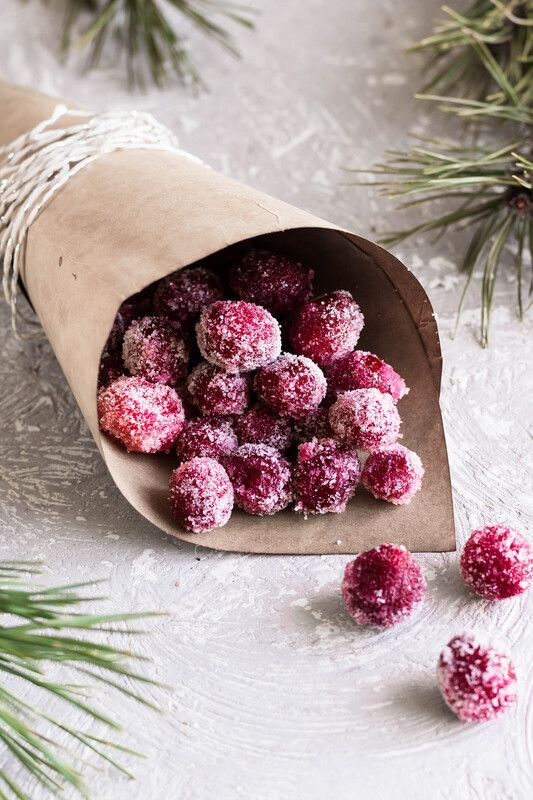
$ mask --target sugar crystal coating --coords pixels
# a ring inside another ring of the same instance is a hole
[[[281,337],[279,324],[266,309],[255,304],[242,301],[226,301],[214,302],[204,310],[196,327],[199,349],[205,359],[211,363],[229,372],[251,371],[267,364],[276,359],[281,351]]]
[[[215,273],[201,266],[182,268],[160,281],[154,295],[154,310],[158,313],[179,321],[187,329],[196,322],[204,308],[217,300],[223,299],[223,292],[221,282]]]
[[[213,414],[223,416],[243,413],[248,406],[250,398],[250,380],[247,375],[225,372],[219,368],[206,362],[202,362],[191,371],[187,383],[187,388],[194,404],[206,415]]]
[[[225,463],[235,494],[235,503],[247,513],[260,516],[274,514],[287,506],[292,498],[291,464],[275,448],[262,444],[244,444],[229,456]]]
[[[327,387],[325,378],[321,369],[307,357],[290,354],[283,354],[275,361],[259,370],[256,375],[254,383],[254,388],[260,400],[281,416],[286,416],[294,418],[302,418],[316,410],[325,396]]]
[[[145,316],[149,315],[151,307],[150,293],[146,290],[131,297],[122,303],[118,310],[110,333],[106,345],[106,350],[111,351],[122,348],[123,335],[133,320]]]
[[[437,678],[440,690],[446,703],[459,719],[466,722],[477,722],[491,720],[501,715],[516,702],[517,688],[515,668],[509,656],[476,635],[465,633],[452,638],[440,654],[437,669]]]
[[[224,467],[212,458],[204,457],[197,457],[183,463],[172,472],[169,484],[168,498],[172,517],[184,528],[195,533],[202,533],[224,526],[230,518],[234,501],[233,488]]]
[[[395,402],[402,398],[408,391],[404,380],[389,364],[372,353],[359,350],[355,350],[335,360],[325,371],[328,384],[328,395],[334,399],[339,393],[364,388],[377,388],[380,392],[390,394]]]
[[[355,451],[332,439],[322,439],[304,443],[299,446],[294,478],[294,489],[296,501],[295,510],[307,514],[341,513],[345,511],[348,500],[352,497],[359,481],[361,470],[359,459]]]
[[[189,350],[179,323],[174,322],[164,317],[147,316],[133,321],[124,334],[122,353],[124,365],[131,374],[153,382],[173,384],[186,376],[189,359]]]
[[[258,403],[235,421],[235,430],[240,444],[250,443],[255,444],[264,444],[275,448],[280,451],[284,451],[289,448],[293,440],[293,427],[290,420],[279,416],[264,405]]]
[[[320,296],[300,306],[290,321],[288,331],[291,348],[295,353],[307,356],[322,368],[336,359],[352,351],[357,344],[364,322],[363,314],[350,293],[344,290],[338,290]]]
[[[101,429],[122,443],[129,451],[151,453],[168,450],[174,443],[184,424],[185,419],[182,404],[175,390],[163,384],[150,383],[143,378],[123,376],[117,379],[107,387],[102,387],[98,393],[98,414]]]
[[[233,267],[229,276],[229,283],[231,287],[241,299],[261,305],[277,316],[285,315],[310,297],[313,272],[301,263],[286,256],[278,255],[261,250],[253,250],[243,258],[241,262]]]
[[[224,458],[238,448],[238,440],[230,422],[222,418],[212,417],[195,418],[186,422],[176,441],[176,450],[178,457],[181,461],[188,461],[196,457],[208,457],[223,462]]]
[[[464,580],[475,593],[488,600],[497,600],[521,595],[533,582],[533,546],[523,534],[505,525],[489,525],[473,531],[466,543],[460,561],[460,568]]]
[[[404,546],[393,544],[384,544],[360,554],[346,565],[342,587],[342,595],[348,612],[358,624],[385,628],[398,624],[407,618],[426,593],[427,587],[422,571],[410,552]]]
[[[398,438],[401,419],[390,394],[384,394],[375,388],[354,390],[342,393],[330,409],[329,416],[329,421],[335,436],[350,445],[357,448],[370,451],[383,448],[394,444]]]
[[[365,488],[377,499],[384,500],[393,504],[400,505],[409,503],[413,496],[419,491],[424,471],[421,460],[416,453],[401,445],[397,444],[390,447],[370,453],[364,467],[361,480]]]

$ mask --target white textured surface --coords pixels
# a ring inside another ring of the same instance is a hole
[[[265,557],[216,554],[173,542],[136,517],[113,487],[47,344],[20,345],[10,337],[6,307],[1,310],[0,415],[2,434],[0,469],[1,557],[46,559],[50,582],[76,581],[96,575],[109,577],[114,605],[126,609],[161,608],[173,611],[173,617],[155,623],[141,645],[155,660],[154,674],[176,688],[159,696],[167,712],[162,718],[116,701],[116,713],[133,733],[132,744],[148,753],[149,761],[133,764],[139,779],[133,785],[110,770],[95,774],[91,781],[100,800],[131,798],[195,800],[306,800],[372,798],[379,800],[525,800],[532,796],[533,749],[532,595],[492,607],[468,594],[458,576],[456,555],[421,557],[431,590],[419,615],[400,629],[381,633],[358,630],[344,614],[338,589],[345,557]],[[406,130],[428,131],[427,109],[411,100],[418,78],[416,64],[402,56],[407,42],[425,32],[439,3],[420,0],[389,0],[285,0],[262,0],[257,34],[238,33],[244,61],[234,63],[205,42],[196,43],[210,92],[196,97],[179,88],[130,97],[118,72],[107,68],[82,79],[74,63],[59,67],[52,52],[59,20],[53,9],[40,14],[39,3],[3,0],[0,30],[0,76],[101,108],[132,106],[150,110],[176,131],[182,144],[216,168],[366,235],[396,223],[389,206],[363,189],[346,187],[342,167],[367,165],[389,146],[404,145]],[[483,352],[476,343],[478,306],[476,285],[456,339],[450,337],[461,281],[456,271],[462,247],[457,237],[444,237],[437,246],[426,240],[402,246],[400,254],[425,285],[439,315],[445,359],[442,403],[447,428],[460,544],[472,526],[502,520],[532,532],[531,437],[527,430],[531,415],[531,323],[518,324],[509,310],[517,288],[510,274],[502,276],[496,298],[491,350]],[[446,711],[435,687],[434,666],[440,647],[457,631],[474,625],[500,632],[514,651],[520,679],[519,707],[498,723],[475,727],[461,725]],[[25,783],[32,800],[43,795]]]

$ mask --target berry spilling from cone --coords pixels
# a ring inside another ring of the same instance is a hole
[[[203,265],[180,269],[121,305],[101,361],[98,405],[100,428],[129,451],[146,453],[173,452],[178,460],[170,483],[169,506],[174,520],[190,532],[208,531],[228,522],[228,503],[256,515],[273,514],[293,503],[295,511],[308,515],[343,512],[360,483],[377,499],[397,504],[408,503],[421,486],[423,467],[417,455],[399,444],[401,418],[396,405],[408,390],[404,380],[391,366],[373,353],[355,349],[365,321],[361,309],[349,291],[337,290],[313,297],[313,271],[293,258],[252,249],[222,277]],[[223,474],[232,487],[221,505],[219,476]],[[360,467],[368,453],[367,466]],[[289,350],[282,353],[282,341]]]

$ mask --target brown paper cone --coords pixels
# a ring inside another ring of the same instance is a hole
[[[437,327],[428,298],[414,276],[394,257],[373,243],[268,196],[233,181],[197,163],[171,153],[139,150],[118,152],[101,158],[73,177],[36,220],[30,229],[22,278],[28,294],[115,483],[134,508],[161,529],[178,538],[222,550],[286,554],[354,553],[386,541],[402,542],[414,551],[447,551],[455,548],[452,501],[447,455],[439,404],[441,358]],[[255,245],[296,256],[315,269],[317,291],[343,287],[353,292],[367,320],[359,346],[378,353],[401,373],[412,390],[400,403],[404,444],[419,453],[426,470],[422,489],[408,506],[393,507],[359,490],[344,514],[305,518],[290,511],[260,519],[235,511],[226,527],[206,534],[186,534],[169,518],[165,489],[173,463],[171,457],[128,454],[100,433],[97,420],[96,391],[99,360],[120,302],[170,272],[223,250],[225,260],[252,240]],[[57,100],[0,83],[0,144],[8,143],[50,115]]]

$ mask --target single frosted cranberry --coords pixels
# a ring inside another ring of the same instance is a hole
[[[273,514],[285,508],[292,498],[291,464],[274,448],[261,444],[244,444],[231,454],[226,461],[226,467],[234,489],[235,497],[235,503],[247,513],[260,516]]]
[[[220,280],[215,273],[201,266],[181,268],[160,281],[154,295],[153,305],[156,312],[178,321],[187,329],[196,322],[204,308],[214,302],[223,298],[223,292]]]
[[[240,444],[264,444],[275,448],[280,451],[284,451],[289,448],[293,440],[293,427],[290,420],[279,416],[268,408],[260,404],[256,404],[253,408],[235,420],[235,430]]]
[[[360,554],[346,565],[342,587],[342,595],[348,612],[358,624],[385,628],[398,624],[407,618],[422,599],[427,589],[425,579],[419,566],[409,551],[404,546],[393,544],[384,544]]]
[[[275,361],[259,370],[256,375],[254,383],[255,390],[260,400],[281,416],[296,418],[303,418],[316,410],[326,395],[326,381],[321,369],[307,357],[290,354],[283,354]]]
[[[397,444],[390,447],[370,453],[365,464],[362,475],[362,485],[377,499],[384,500],[393,504],[400,505],[409,503],[414,495],[419,491],[424,471],[421,460],[416,453],[401,445]]]
[[[124,334],[122,353],[124,365],[132,375],[144,378],[152,382],[174,384],[186,376],[189,362],[189,350],[180,325],[164,317],[149,316],[133,321]]]
[[[475,593],[488,600],[496,600],[513,597],[522,594],[533,582],[533,547],[527,538],[519,532],[505,525],[489,525],[473,531],[466,543],[460,561],[460,568],[464,580]]]
[[[516,689],[517,685],[515,669],[512,661],[508,655],[472,634],[467,633],[453,637],[440,654],[437,669],[438,684],[444,699],[447,704],[460,720],[467,722],[477,722],[491,720],[501,715],[516,702],[517,693]]]
[[[352,351],[357,344],[364,322],[363,314],[350,293],[344,290],[338,290],[320,296],[302,305],[294,314],[289,324],[288,331],[291,348],[295,353],[307,356],[322,368],[336,359]]]
[[[402,398],[408,391],[404,380],[389,364],[372,353],[359,350],[355,350],[337,359],[326,368],[325,372],[328,384],[328,397],[335,399],[340,393],[357,389],[372,388],[378,389],[380,392],[390,394],[395,402]]]
[[[198,345],[203,357],[211,363],[228,372],[247,372],[265,365],[276,359],[281,351],[281,337],[279,325],[270,312],[260,306],[242,301],[226,301],[214,302],[204,310],[196,327]]]
[[[394,444],[398,438],[401,420],[397,409],[390,395],[381,393],[376,389],[360,389],[342,393],[330,409],[329,416],[329,421],[335,436],[346,443],[357,448],[370,451],[383,448]]]
[[[294,479],[294,488],[296,501],[295,510],[308,514],[340,513],[345,511],[348,500],[353,496],[360,477],[361,469],[357,453],[353,450],[331,439],[322,439],[304,443],[299,446]]]
[[[223,416],[243,413],[248,406],[250,398],[250,380],[247,375],[235,373],[228,373],[213,365],[202,361],[191,373],[187,381],[188,392],[195,406],[200,409],[203,414]]]
[[[123,376],[117,379],[107,387],[102,387],[98,393],[98,414],[101,429],[122,443],[129,451],[151,453],[168,450],[174,443],[184,424],[185,419],[182,404],[175,390],[163,384],[150,383],[143,378]]]
[[[178,436],[176,443],[176,450],[178,457],[181,461],[187,461],[197,457],[209,457],[221,461],[238,447],[238,440],[230,422],[222,418],[212,417],[203,417],[188,421]]]
[[[195,533],[202,533],[224,526],[231,516],[234,499],[232,485],[224,468],[212,458],[200,457],[185,462],[172,472],[169,485],[168,498],[172,517],[184,528]]]
[[[284,316],[310,297],[313,271],[297,261],[286,256],[273,254],[262,250],[253,250],[238,264],[231,269],[229,277],[230,286],[241,299],[258,304],[266,308],[275,316]]]

